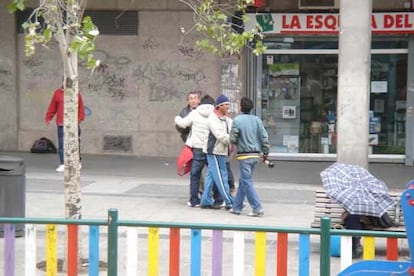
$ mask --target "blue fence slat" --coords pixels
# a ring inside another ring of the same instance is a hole
[[[99,275],[99,226],[89,226],[89,260],[88,262],[89,276],[95,276]]]
[[[201,230],[199,229],[191,229],[191,276],[200,276],[201,274]]]
[[[309,274],[310,258],[310,235],[308,234],[299,234],[299,271],[298,275],[301,276],[307,276],[311,274]]]

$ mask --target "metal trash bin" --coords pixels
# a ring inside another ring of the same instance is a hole
[[[25,183],[25,167],[23,158],[10,156],[4,156],[0,155],[0,217],[25,217],[25,194],[26,190]],[[15,236],[20,237],[24,235],[24,224],[17,224],[15,230]],[[3,225],[0,225],[0,238],[4,235]]]

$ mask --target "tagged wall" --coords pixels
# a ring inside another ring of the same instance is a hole
[[[17,150],[17,127],[18,129],[17,119],[18,101],[17,103],[16,70],[15,58],[16,50],[16,40],[13,27],[14,19],[8,12],[4,3],[0,3],[0,47],[1,51],[0,58],[0,136],[0,150]]]
[[[102,35],[98,36],[96,56],[107,65],[105,69],[92,73],[81,63],[80,70],[80,88],[84,101],[87,117],[82,125],[81,146],[82,152],[97,154],[126,154],[142,156],[175,156],[183,145],[173,123],[173,118],[185,105],[186,93],[193,89],[198,89],[215,97],[219,94],[220,84],[220,60],[211,54],[194,51],[192,47],[196,33],[189,35],[183,42],[180,28],[190,29],[193,24],[191,12],[139,12],[139,27],[138,36],[114,36]],[[44,117],[53,92],[61,84],[62,70],[60,58],[56,46],[52,44],[48,50],[39,48],[34,57],[28,59],[24,55],[23,35],[18,36],[19,73],[20,81],[20,107],[19,150],[29,150],[34,140],[44,135],[56,142],[56,129],[55,125],[45,126]]]

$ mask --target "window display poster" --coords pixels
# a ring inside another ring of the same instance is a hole
[[[387,93],[388,91],[388,82],[386,81],[371,81],[371,93]]]
[[[381,131],[381,118],[379,117],[370,117],[369,120],[369,133],[372,134],[380,133]]]
[[[274,63],[274,59],[273,55],[267,55],[266,58],[266,63],[269,64],[273,64]]]
[[[283,145],[287,147],[287,152],[292,153],[297,153],[299,148],[299,136],[297,135],[283,135]]]
[[[369,142],[368,140],[369,145],[378,145],[379,141],[379,139],[378,134],[369,134]]]
[[[295,119],[296,117],[296,106],[283,106],[282,109],[282,118],[287,119]]]
[[[299,75],[299,64],[297,63],[276,63],[274,64],[270,64],[269,67],[270,75],[274,76],[289,75]]]

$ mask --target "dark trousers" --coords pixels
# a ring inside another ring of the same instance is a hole
[[[200,204],[200,200],[198,195],[199,193],[199,185],[202,172],[203,169],[207,163],[206,160],[206,155],[207,154],[203,153],[202,149],[197,148],[193,148],[192,150],[193,154],[193,158],[191,167],[190,178],[190,201],[193,206],[197,204]]]
[[[361,230],[362,228],[362,224],[360,220],[360,216],[358,215],[353,215],[349,214],[345,219],[345,229]],[[358,258],[361,256],[362,252],[361,244],[360,242],[361,238],[359,237],[352,237],[352,254],[353,258]]]

